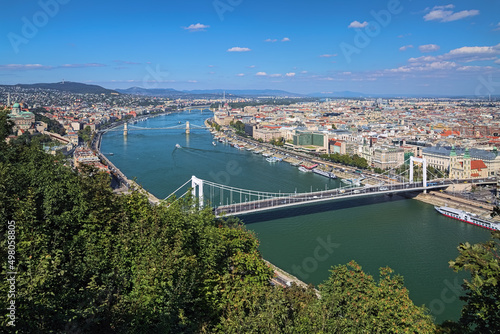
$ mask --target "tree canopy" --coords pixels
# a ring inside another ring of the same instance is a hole
[[[403,332],[430,333],[434,331],[432,320],[425,309],[412,304],[401,277],[393,276],[389,268],[382,268],[379,281],[364,273],[356,263],[333,267],[329,279],[320,287],[321,299],[314,289],[295,286],[286,289],[269,284],[274,272],[260,256],[258,239],[236,219],[223,219],[215,217],[209,208],[198,210],[189,197],[169,204],[151,205],[143,194],[136,192],[119,196],[112,193],[109,175],[88,167],[77,173],[60,162],[60,158],[45,154],[36,141],[22,144],[6,144],[1,140],[0,153],[0,220],[0,235],[7,236],[7,222],[15,221],[16,313],[16,330],[21,333],[284,333],[392,333]],[[1,259],[7,259],[7,238],[0,238]],[[6,297],[10,284],[4,279],[0,282],[0,294]],[[2,260],[1,269],[3,278],[8,271],[7,262]],[[1,326],[6,327],[10,318],[1,317]],[[9,301],[3,297],[0,307],[5,310]]]
[[[466,303],[462,310],[461,318],[459,323],[468,331],[474,333],[498,333],[500,323],[500,232],[494,232],[490,241],[472,245],[468,243],[461,244],[458,248],[460,254],[455,260],[449,262],[451,267],[456,271],[464,270],[470,272],[471,278],[464,281],[463,286],[466,294],[460,298]]]

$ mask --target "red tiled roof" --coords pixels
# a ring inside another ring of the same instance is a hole
[[[486,169],[487,167],[482,160],[472,160],[471,163],[471,170],[477,170]]]
[[[461,132],[457,131],[446,130],[441,133],[441,136],[446,137],[453,135],[460,135],[460,133]]]

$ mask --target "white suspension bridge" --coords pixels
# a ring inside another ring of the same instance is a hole
[[[193,198],[197,198],[197,204],[200,208],[206,206],[211,206],[216,216],[225,216],[240,215],[294,206],[311,204],[344,199],[389,194],[425,191],[435,189],[442,189],[455,184],[480,182],[484,184],[489,183],[496,183],[496,179],[446,179],[430,173],[434,178],[429,181],[427,179],[427,165],[425,159],[410,157],[410,168],[396,175],[393,173],[395,168],[379,175],[373,174],[362,179],[366,182],[371,180],[372,185],[360,186],[351,185],[346,187],[301,193],[294,192],[290,193],[258,191],[233,187],[201,179],[194,176],[166,198],[166,202],[190,183],[190,188],[178,197],[181,198],[190,193]],[[422,180],[414,181],[414,162],[421,164],[422,168],[417,171],[422,172]]]

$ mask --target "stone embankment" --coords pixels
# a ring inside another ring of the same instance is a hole
[[[274,270],[275,276],[271,281],[275,284],[281,285],[282,286],[286,288],[286,287],[290,287],[292,283],[293,283],[303,288],[307,288],[308,286],[307,284],[300,280],[296,277],[279,268],[268,261],[264,259],[264,263],[265,262]],[[320,293],[319,292],[315,287],[314,290],[317,296],[320,297]]]
[[[418,195],[414,198],[423,202],[437,206],[448,206],[448,207],[467,211],[476,214],[481,217],[487,219],[492,219],[490,215],[493,209],[493,205],[475,201],[466,199],[459,197],[453,195],[445,192],[434,191],[430,191],[428,194],[422,193]],[[494,220],[500,221],[496,216]]]

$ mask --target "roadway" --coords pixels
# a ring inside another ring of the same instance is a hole
[[[442,189],[454,184],[461,183],[480,183],[485,184],[492,183],[496,183],[496,179],[492,178],[490,179],[469,179],[429,181],[427,187],[423,187],[423,182],[407,183],[397,183],[373,186],[334,189],[307,193],[301,193],[290,196],[279,197],[220,206],[215,208],[214,212],[216,216],[223,216],[240,215],[294,206],[317,203],[341,199],[347,199],[378,195]]]

